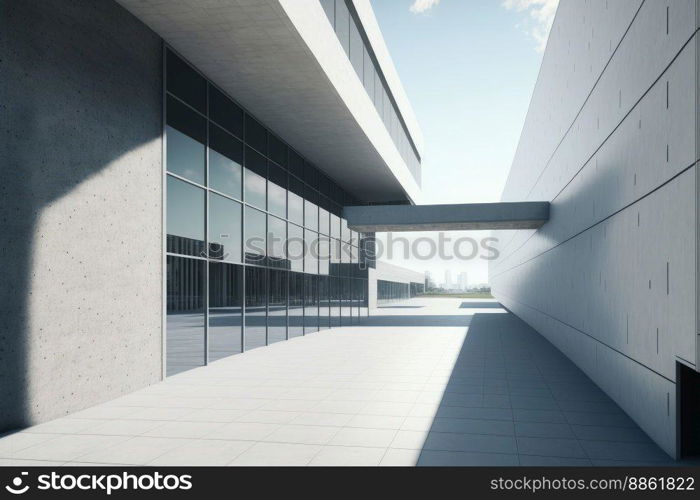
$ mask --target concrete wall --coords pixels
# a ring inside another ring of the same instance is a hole
[[[503,197],[503,201],[552,201],[550,222],[538,231],[501,233],[501,257],[491,265],[490,276],[494,294],[506,307],[525,320],[574,361],[670,455],[676,456],[676,361],[696,367],[697,275],[697,108],[697,0],[562,0],[559,8],[515,158]]]
[[[158,37],[117,4],[109,0],[41,1],[22,2],[0,1],[0,45],[3,49],[0,64],[0,135],[0,257],[0,431],[36,423],[93,405],[155,382],[161,378],[162,260],[162,188],[161,133],[162,112],[161,43]]]

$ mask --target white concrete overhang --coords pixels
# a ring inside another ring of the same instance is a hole
[[[411,174],[338,40],[318,0],[117,0],[122,5],[155,31],[172,47],[273,131],[362,202],[419,201],[420,187]],[[420,154],[423,146],[417,123],[383,42],[368,0],[355,0],[353,4],[366,27],[367,34],[414,142]]]
[[[550,202],[499,202],[490,203],[399,206],[395,205],[357,206],[343,207],[343,217],[347,220],[349,229],[364,233],[379,232],[469,230],[510,230],[539,229],[549,220]]]

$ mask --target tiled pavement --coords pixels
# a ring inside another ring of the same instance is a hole
[[[170,378],[143,390],[0,439],[0,465],[66,465],[91,464],[188,465],[642,465],[671,463],[669,458],[632,421],[580,371],[538,334],[490,301],[471,301],[465,309],[457,299],[414,299],[399,306],[378,309],[360,326],[339,328],[254,350]]]

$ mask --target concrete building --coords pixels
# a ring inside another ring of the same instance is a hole
[[[369,296],[369,307],[372,309],[383,304],[393,301],[409,299],[425,291],[425,277],[424,273],[419,272],[404,268],[381,261],[377,261],[375,268],[370,268],[368,274],[370,295]]]
[[[2,106],[0,248],[2,254],[0,344],[0,431],[27,426],[94,405],[160,381],[164,377],[246,350],[335,326],[356,324],[366,313],[376,280],[406,283],[389,272],[373,271],[374,262],[361,251],[363,241],[372,237],[349,230],[341,211],[345,205],[417,203],[420,193],[422,135],[390,58],[368,0],[267,0],[244,2],[111,0],[39,1],[1,3],[0,32],[3,49],[0,100]],[[318,252],[300,252],[305,246]]]
[[[698,221],[698,49],[699,5],[695,0],[651,1],[561,0],[502,201],[551,201],[550,221],[539,230],[499,233],[501,257],[489,267],[494,296],[563,352],[601,388],[670,456],[698,455],[698,338]]]

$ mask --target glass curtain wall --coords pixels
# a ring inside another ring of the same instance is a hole
[[[330,23],[334,28],[337,37],[356,73],[366,90],[393,141],[417,183],[421,185],[421,160],[408,132],[405,124],[371,46],[368,41],[363,28],[358,18],[351,0],[319,0]]]
[[[367,297],[367,273],[357,248],[360,235],[349,230],[340,215],[343,206],[359,203],[172,51],[166,48],[165,144],[166,166],[166,246],[167,266],[166,375],[170,375],[247,350],[335,326],[349,323],[363,314],[358,302]]]

